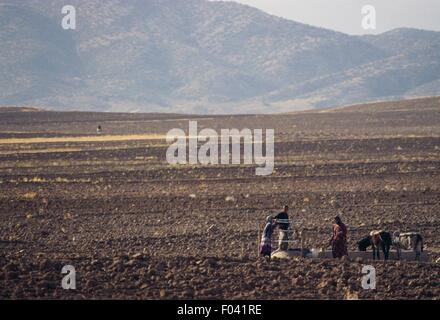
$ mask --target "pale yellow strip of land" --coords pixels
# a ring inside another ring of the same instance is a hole
[[[143,135],[108,135],[98,136],[58,137],[44,137],[22,138],[14,138],[0,139],[0,144],[26,144],[47,143],[82,142],[100,142],[123,141],[148,140],[161,140],[166,139],[166,135],[147,134]]]

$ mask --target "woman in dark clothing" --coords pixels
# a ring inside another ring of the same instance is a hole
[[[345,224],[344,224],[339,216],[336,216],[334,220],[332,237],[330,241],[331,247],[332,245],[332,250],[333,258],[341,258],[344,256],[348,256],[347,243],[347,228]]]

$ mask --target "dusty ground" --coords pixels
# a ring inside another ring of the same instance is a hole
[[[241,299],[344,298],[438,299],[440,295],[440,264],[435,262],[440,256],[440,98],[372,105],[335,110],[268,116],[198,117],[199,128],[274,128],[276,133],[276,170],[270,177],[257,177],[253,166],[170,166],[165,162],[166,143],[161,137],[171,128],[188,129],[188,116],[169,115],[97,114],[65,113],[4,109],[0,114],[0,297],[4,299],[19,298],[134,298],[149,299],[212,298]],[[257,237],[266,216],[279,211],[284,204],[291,205],[290,217],[313,234],[312,246],[320,246],[329,240],[332,217],[339,211],[350,228],[349,242],[351,247],[371,229],[420,231],[425,238],[425,248],[430,251],[431,263],[377,262],[377,289],[373,291],[361,290],[362,261],[314,261],[310,260],[268,261],[257,257]],[[61,288],[62,266],[72,264],[77,270],[77,290],[67,291]],[[90,139],[99,123],[104,127],[101,139]]]

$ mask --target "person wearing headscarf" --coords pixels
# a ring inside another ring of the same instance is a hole
[[[348,256],[347,243],[347,228],[345,224],[341,220],[340,216],[336,216],[334,219],[332,237],[330,241],[330,244],[332,248],[332,252],[333,258],[341,258],[344,256]]]
[[[274,220],[272,216],[268,216],[266,219],[266,223],[263,232],[260,245],[259,251],[261,256],[271,256],[272,249],[271,242],[272,235],[276,225],[274,224]]]

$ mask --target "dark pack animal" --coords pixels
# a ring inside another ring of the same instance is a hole
[[[392,244],[392,238],[390,233],[382,230],[376,231],[371,231],[369,235],[357,242],[359,251],[366,251],[369,246],[372,246],[373,254],[373,260],[378,259],[380,259],[380,248],[384,255],[384,260],[388,260],[389,256],[389,252]]]

